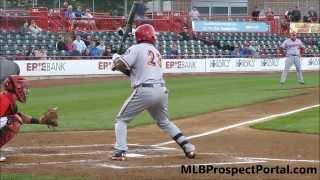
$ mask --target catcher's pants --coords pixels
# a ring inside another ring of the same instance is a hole
[[[8,120],[6,123],[6,125],[0,129],[0,148],[7,143],[19,132],[21,124],[18,120]]]
[[[179,128],[169,120],[168,113],[168,92],[166,88],[163,84],[144,84],[134,89],[131,95],[126,101],[122,107],[116,118],[115,131],[116,136],[116,140],[115,149],[127,151],[128,150],[127,143],[127,123],[129,122],[136,116],[143,111],[147,110],[153,119],[156,121],[157,125],[179,144],[185,142],[187,142],[185,136],[183,136]]]
[[[285,67],[283,71],[281,76],[280,83],[284,83],[286,81],[288,74],[289,71],[292,65],[294,64],[296,68],[296,74],[298,82],[302,83],[304,82],[302,73],[301,66],[300,57],[298,56],[291,56],[289,55],[286,59],[285,63]]]

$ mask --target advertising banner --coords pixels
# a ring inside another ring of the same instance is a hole
[[[290,23],[290,32],[303,33],[320,33],[320,24],[318,23]]]
[[[205,60],[197,59],[168,59],[162,61],[162,68],[163,68],[165,73],[181,73],[198,72],[205,72],[205,67],[206,65]]]
[[[263,22],[229,22],[209,21],[192,21],[192,25],[193,31],[200,32],[269,32],[270,29],[269,25]]]
[[[120,74],[119,72],[115,72],[111,70],[112,60],[35,60],[29,61],[14,61],[19,65],[20,69],[22,75],[27,76],[43,76],[66,75],[74,75],[105,74]]]
[[[197,59],[166,59],[162,60],[162,68],[165,73],[194,73],[217,72],[253,72],[276,71],[282,71],[285,65],[286,57],[281,58],[219,58]],[[111,70],[112,60],[31,60],[33,61],[28,60],[24,61],[14,61],[20,66],[21,75],[26,76],[56,76],[63,75],[61,76],[76,75],[114,75],[121,74],[120,72]],[[303,57],[301,60],[301,64],[302,70],[320,71],[320,57]],[[290,70],[296,70],[293,65]]]

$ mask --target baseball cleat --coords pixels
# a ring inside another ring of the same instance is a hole
[[[127,159],[126,156],[126,151],[114,151],[113,155],[111,156],[111,160],[121,161],[125,161]]]
[[[189,143],[187,144],[186,144],[183,146],[183,150],[185,154],[186,157],[190,159],[194,159],[195,157],[195,146],[193,144]]]
[[[185,156],[190,159],[194,159],[196,155],[194,151],[190,151],[192,152],[185,152]]]
[[[0,156],[0,162],[5,162],[6,161],[6,157]]]

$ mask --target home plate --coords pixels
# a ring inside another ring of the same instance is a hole
[[[145,155],[133,153],[126,154],[127,157],[141,157],[145,156]]]
[[[0,162],[2,162],[6,161],[6,157],[0,156]]]

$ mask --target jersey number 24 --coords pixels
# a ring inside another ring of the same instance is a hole
[[[153,51],[149,50],[148,53],[148,60],[147,64],[153,66],[157,66],[157,64],[160,68],[161,66],[162,61],[161,59],[161,55],[158,53],[155,55]]]

